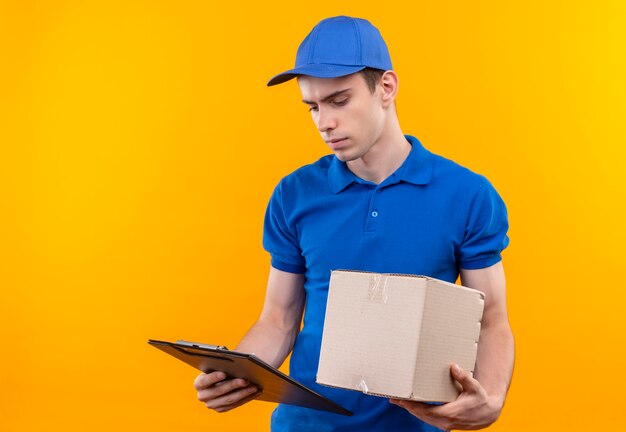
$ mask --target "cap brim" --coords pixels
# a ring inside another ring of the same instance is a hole
[[[366,66],[350,66],[326,64],[310,64],[289,70],[277,75],[268,81],[267,86],[273,86],[287,81],[301,75],[311,76],[319,78],[334,78],[349,75],[360,71],[366,68]]]

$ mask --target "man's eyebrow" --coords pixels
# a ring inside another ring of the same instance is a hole
[[[321,99],[321,102],[326,102],[329,100],[350,90],[350,88],[346,88],[348,89],[339,90],[328,95]],[[309,105],[313,105],[317,102],[308,101],[303,99],[302,102]]]

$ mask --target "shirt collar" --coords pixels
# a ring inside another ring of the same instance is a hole
[[[422,146],[418,139],[410,135],[404,135],[408,142],[412,145],[412,149],[406,159],[398,170],[394,174],[398,176],[398,180],[407,182],[418,185],[424,185],[430,182],[432,171],[432,154]],[[332,192],[336,194],[343,190],[352,183],[357,181],[356,175],[349,170],[345,162],[340,161],[337,157],[334,157],[328,170],[329,185]]]

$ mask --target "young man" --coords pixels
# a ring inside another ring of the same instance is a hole
[[[293,406],[279,405],[272,417],[272,431],[434,431],[440,429],[482,429],[496,420],[502,408],[513,369],[513,340],[507,317],[504,276],[500,252],[508,245],[506,206],[487,179],[426,150],[415,137],[402,134],[394,104],[398,88],[398,76],[393,70],[386,45],[377,29],[365,20],[338,16],[321,21],[300,45],[294,68],[269,80],[271,86],[297,77],[303,101],[309,108],[313,121],[333,153],[286,176],[275,189],[267,209],[263,243],[272,258],[265,303],[259,318],[236,349],[253,353],[274,366],[280,366],[293,348],[289,371],[296,380],[355,412],[349,417]],[[387,399],[339,389],[328,388],[315,383],[330,273],[331,269],[349,269],[388,273],[422,274],[453,282],[460,274],[463,285],[484,291],[486,298],[474,377],[452,364],[451,375],[464,389],[456,401],[441,405]],[[199,400],[218,413],[229,410],[257,397],[258,390],[241,379],[227,380],[221,372],[200,375],[195,382]]]

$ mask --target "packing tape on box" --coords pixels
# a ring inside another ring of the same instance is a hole
[[[370,283],[368,293],[368,298],[370,301],[379,302],[386,304],[388,297],[388,291],[387,287],[388,275],[378,274],[372,274],[370,278]]]
[[[362,378],[358,386],[359,390],[360,390],[364,393],[369,393],[367,385],[363,379]]]

